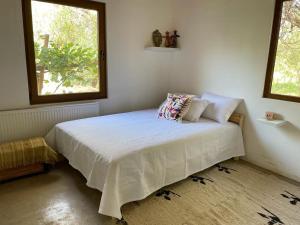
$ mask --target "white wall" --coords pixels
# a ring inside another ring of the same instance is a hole
[[[246,115],[245,137],[247,153],[247,160],[261,166],[300,181],[300,104],[262,98],[262,97],[269,47],[270,36],[273,16],[274,0],[185,0],[175,0],[174,8],[175,18],[175,24],[182,35],[181,42],[181,54],[177,56],[174,64],[172,90],[198,93],[209,91],[219,94],[243,98],[245,102],[240,110],[244,111]],[[292,124],[283,128],[275,128],[259,123],[256,119],[263,116],[265,111],[270,110],[283,115]]]
[[[156,29],[163,31],[173,28],[173,16],[171,8],[172,4],[172,0],[162,0],[154,2],[147,0],[107,0],[107,25],[108,63],[109,67],[108,76],[109,83],[108,88],[109,99],[101,101],[101,107],[102,113],[108,113],[133,110],[158,106],[167,91],[169,72],[170,74],[171,54],[160,54],[144,51],[145,46],[151,44],[151,39],[152,31]]]
[[[22,107],[25,107],[29,105],[29,101],[27,83],[27,76],[24,45],[24,38],[22,26],[21,1],[15,0],[10,1],[8,0],[0,1],[0,110]]]
[[[157,28],[163,31],[172,28],[172,21],[171,0],[161,0],[153,4],[153,1],[143,0],[107,0],[107,33],[108,63],[108,99],[99,101],[102,114],[147,108],[157,106],[161,101],[163,96],[166,91],[171,60],[170,55],[145,52],[144,48],[147,43],[151,41],[151,32]],[[2,0],[0,3],[0,64],[0,110],[4,110],[30,107],[29,100],[23,31],[21,1],[19,0]]]

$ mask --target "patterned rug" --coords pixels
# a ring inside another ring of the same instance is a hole
[[[269,173],[261,171],[245,163],[229,161],[213,167],[207,170],[194,175],[178,183],[165,187],[142,201],[127,204],[121,208],[124,219],[117,221],[117,224],[140,225],[253,225],[300,225],[300,189],[299,185],[288,182],[281,178]]]

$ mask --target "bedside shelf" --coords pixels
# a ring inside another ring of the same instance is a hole
[[[260,118],[259,120],[258,118],[258,121],[274,127],[280,127],[285,125],[288,124],[288,121],[284,120],[268,120],[264,118]]]
[[[180,50],[179,48],[174,48],[158,47],[147,47],[146,46],[145,51],[162,52],[176,52]]]

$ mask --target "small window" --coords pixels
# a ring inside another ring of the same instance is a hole
[[[284,100],[289,101],[300,102],[300,0],[276,0],[275,12],[269,57],[264,93],[264,97]]]
[[[30,100],[31,104],[84,100],[105,98],[107,94],[106,75],[106,53],[105,30],[105,4],[91,1],[69,0],[23,0],[23,14],[27,65]]]

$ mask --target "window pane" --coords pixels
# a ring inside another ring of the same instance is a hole
[[[31,1],[35,52],[36,71],[36,75],[38,90],[38,95],[47,95],[62,94],[81,93],[100,92],[99,81],[98,54],[98,46],[97,11],[93,10],[36,1]]]
[[[296,2],[292,1],[285,1],[283,7],[281,25],[280,33],[278,42],[278,46],[275,65],[272,86],[271,93],[276,94],[300,97],[300,1]]]

